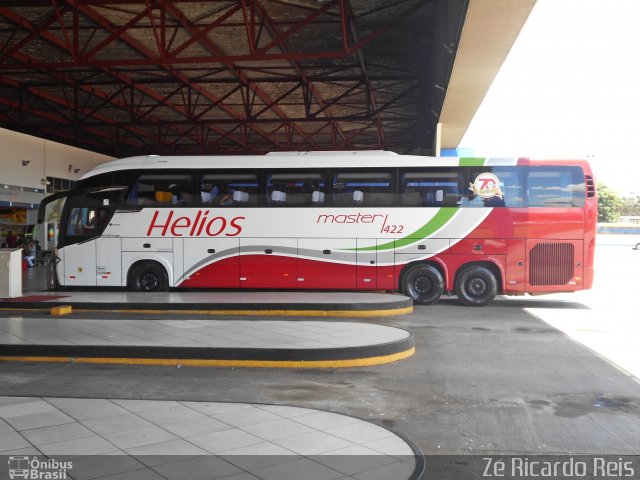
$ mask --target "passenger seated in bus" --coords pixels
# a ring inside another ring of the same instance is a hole
[[[235,189],[231,188],[220,198],[220,199],[218,203],[220,206],[230,206],[234,204],[234,195],[236,191]]]
[[[206,190],[205,189],[208,185],[202,187],[200,192],[202,204],[205,205],[211,204],[215,201],[218,196],[220,191],[218,185],[214,184],[210,189]]]

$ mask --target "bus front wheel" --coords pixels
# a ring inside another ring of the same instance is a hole
[[[168,281],[165,269],[159,264],[155,262],[144,262],[135,266],[131,273],[130,287],[132,291],[153,292],[163,292],[168,290]]]
[[[444,283],[443,278],[439,271],[434,267],[430,265],[414,265],[404,275],[402,281],[402,292],[406,295],[413,299],[414,303],[425,305],[433,304],[439,299],[443,292],[444,288]]]
[[[492,301],[497,294],[498,290],[498,285],[496,277],[490,269],[482,266],[472,266],[463,270],[457,277],[455,283],[455,291],[459,300],[463,305],[470,306],[483,306]]]

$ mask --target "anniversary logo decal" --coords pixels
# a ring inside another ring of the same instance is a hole
[[[486,172],[478,175],[473,183],[470,184],[469,190],[483,199],[488,199],[496,196],[502,199],[504,196],[500,186],[500,180],[495,174]]]

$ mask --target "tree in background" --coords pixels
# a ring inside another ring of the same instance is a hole
[[[620,215],[622,205],[622,201],[616,192],[600,182],[597,187],[598,197],[598,222],[605,223],[615,223]]]
[[[640,197],[626,197],[626,196],[621,199],[621,205],[620,216],[640,216]]]

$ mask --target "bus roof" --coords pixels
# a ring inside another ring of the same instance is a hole
[[[399,155],[393,152],[377,150],[378,151],[347,151],[273,152],[263,155],[219,156],[159,156],[155,155],[128,157],[100,164],[80,178],[83,179],[104,173],[127,170],[166,169],[204,169],[283,168],[290,169],[363,167],[367,168],[384,167],[417,167],[490,166],[503,166],[521,164],[536,164],[540,162],[522,158],[478,158],[436,157],[409,155]],[[558,161],[558,164],[570,164],[585,166],[586,162],[578,160]],[[548,164],[557,162],[543,162]]]

